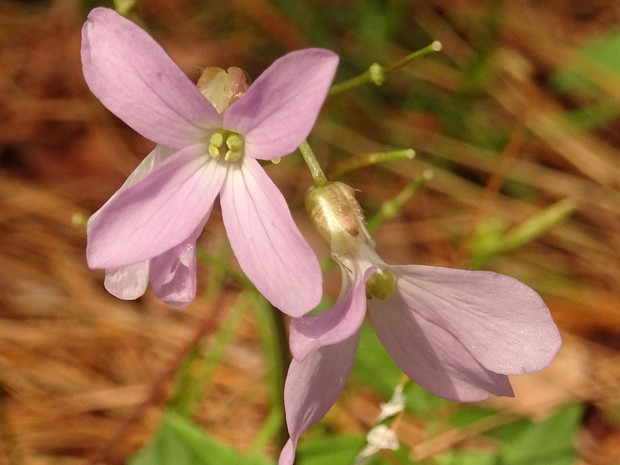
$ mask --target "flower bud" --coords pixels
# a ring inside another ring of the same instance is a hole
[[[361,208],[354,195],[354,190],[346,184],[338,182],[334,182],[323,186],[313,188],[306,196],[305,205],[308,213],[319,233],[329,246],[333,254],[342,254],[349,255],[357,251],[361,243],[374,244],[365,226],[365,219]]]
[[[204,69],[196,85],[200,91],[222,116],[229,106],[243,95],[249,86],[246,81],[246,78],[241,68],[231,67],[226,71],[220,68],[214,67],[209,67]]]

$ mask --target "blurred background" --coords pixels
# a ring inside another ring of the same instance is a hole
[[[374,232],[379,253],[388,262],[496,270],[520,279],[542,294],[562,332],[564,345],[552,365],[541,373],[512,378],[516,397],[466,405],[439,400],[409,384],[407,409],[392,426],[403,445],[398,452],[383,452],[373,461],[378,464],[599,464],[620,464],[620,3],[612,0],[298,0],[141,0],[128,15],[148,30],[194,82],[204,66],[241,67],[254,77],[285,52],[310,46],[330,48],[341,57],[336,83],[354,77],[376,62],[387,65],[438,39],[444,50],[417,60],[390,75],[382,86],[367,85],[328,99],[309,141],[327,173],[354,186],[369,218],[429,168],[434,177],[405,204],[397,217],[383,222]],[[185,309],[172,309],[157,301],[150,291],[138,301],[123,302],[106,293],[101,270],[88,270],[85,261],[86,230],[75,218],[95,212],[153,146],[109,113],[89,92],[82,78],[79,54],[80,29],[90,9],[106,2],[67,0],[1,0],[0,5],[0,462],[8,465],[126,463],[275,463],[283,433],[278,388],[286,361],[275,342],[281,323],[239,276],[216,207],[201,239],[200,296]],[[401,375],[367,327],[347,390],[324,420],[301,440],[299,464],[351,463]],[[298,153],[266,169],[284,193],[304,234],[323,258],[328,254],[303,212],[303,196],[313,182]],[[163,437],[162,412],[173,410],[200,427],[194,431],[215,455],[198,459],[172,447],[172,461],[158,461],[153,446],[136,459],[135,452]],[[344,172],[344,162],[365,154],[413,148],[417,157]],[[326,281],[326,298],[336,298],[339,288],[339,272]]]

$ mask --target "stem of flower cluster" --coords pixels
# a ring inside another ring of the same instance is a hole
[[[384,202],[377,213],[373,217],[368,220],[367,227],[369,231],[372,231],[382,223],[387,220],[396,217],[403,206],[411,197],[415,193],[424,185],[432,179],[433,173],[430,169],[427,169],[416,179],[409,184],[395,197]]]
[[[362,155],[350,157],[338,164],[330,171],[332,179],[337,179],[349,172],[356,170],[360,168],[382,163],[405,159],[413,159],[415,156],[415,151],[412,149],[402,149],[386,152],[381,152],[362,154]]]
[[[370,83],[377,85],[383,84],[388,74],[406,65],[414,59],[432,53],[440,51],[442,47],[441,42],[434,40],[431,44],[406,56],[399,60],[387,66],[383,66],[376,63],[372,64],[367,71],[349,80],[333,85],[328,92],[328,96],[333,96],[363,85]]]
[[[328,180],[307,141],[303,141],[299,148],[305,162],[309,168],[312,176],[314,180],[316,186],[323,186],[327,184]]]

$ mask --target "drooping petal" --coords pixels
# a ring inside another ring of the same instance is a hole
[[[293,360],[290,365],[285,383],[284,394],[284,399],[286,418],[290,439],[283,450],[279,460],[279,465],[292,465],[294,461],[296,445],[299,438],[307,429],[322,419],[338,398],[348,378],[352,368],[360,336],[359,330],[348,338],[336,344],[321,347],[308,356],[303,362]]]
[[[444,328],[421,317],[411,310],[411,301],[398,291],[383,300],[371,299],[368,304],[368,312],[377,335],[395,362],[406,375],[432,394],[448,399],[460,401],[477,401],[493,396],[512,396],[513,394],[507,377],[487,370],[470,354],[462,343]]]
[[[135,264],[111,269],[106,269],[105,273],[104,286],[109,293],[120,299],[127,300],[133,300],[138,298],[144,294],[149,282],[149,261],[147,260]]]
[[[142,262],[117,268],[106,269],[104,282],[104,286],[109,293],[123,300],[133,300],[138,298],[144,294],[149,282],[149,272],[150,262],[146,260]],[[118,193],[146,177],[152,170],[164,160],[175,152],[175,150],[165,146],[157,145],[132,172],[121,187],[114,195],[118,195]],[[90,221],[94,221],[94,219],[101,211],[101,209],[92,215]]]
[[[496,373],[515,375],[536,372],[549,365],[561,345],[561,339],[557,328],[545,304],[538,294],[526,285],[511,277],[487,271],[472,271],[420,266],[392,267],[400,277],[398,285],[409,307],[427,321],[442,327],[460,340],[470,353],[486,368]]]
[[[118,192],[89,220],[88,229],[87,260],[90,268],[111,268],[120,267],[156,257],[186,240],[206,216],[222,186],[227,168],[209,157],[199,154],[200,146],[188,147],[169,157],[142,180],[131,186]]]
[[[185,242],[152,259],[150,278],[153,290],[158,299],[166,303],[171,306],[180,308],[187,305],[194,299],[196,292],[196,254],[194,242]]]
[[[224,128],[241,133],[245,139],[245,154],[257,159],[270,159],[282,157],[292,152],[306,139],[314,124],[334,76],[338,62],[338,56],[330,51],[322,49],[306,49],[290,53],[280,58],[261,74],[240,99],[232,104],[224,115]]]
[[[374,267],[363,269],[354,268],[350,269],[341,265],[342,275],[342,290],[335,304],[329,309],[319,313],[291,319],[289,327],[290,348],[294,358],[298,361],[302,361],[310,354],[322,346],[334,344],[346,339],[359,330],[366,314],[366,282],[375,271]],[[352,266],[358,262],[351,262]]]
[[[305,314],[319,303],[322,292],[322,277],[317,257],[294,223],[285,199],[255,159],[245,156],[238,164],[230,164],[221,194],[222,214],[229,241],[241,268],[263,296],[283,312],[295,317]]]
[[[210,215],[210,210],[190,237],[175,247],[151,260],[150,273],[150,281],[156,297],[171,306],[180,308],[186,306],[195,298],[197,281],[196,272],[196,241]]]
[[[141,28],[112,10],[105,8],[94,8],[83,26],[81,52],[84,77],[91,91],[109,110],[142,135],[158,143],[178,148],[197,142],[198,135],[202,129],[221,125],[221,118],[217,112],[159,45]]]

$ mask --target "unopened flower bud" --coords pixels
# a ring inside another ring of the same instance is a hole
[[[358,249],[360,242],[373,243],[372,239],[366,229],[364,216],[361,208],[354,195],[354,189],[343,183],[335,182],[322,186],[313,188],[306,196],[305,205],[308,213],[318,231],[329,246],[333,254],[351,254]]]
[[[200,91],[215,108],[219,114],[223,114],[233,102],[240,98],[244,94],[248,87],[244,73],[240,68],[231,67],[226,71],[220,68],[214,67],[209,67],[204,69],[196,85]]]

